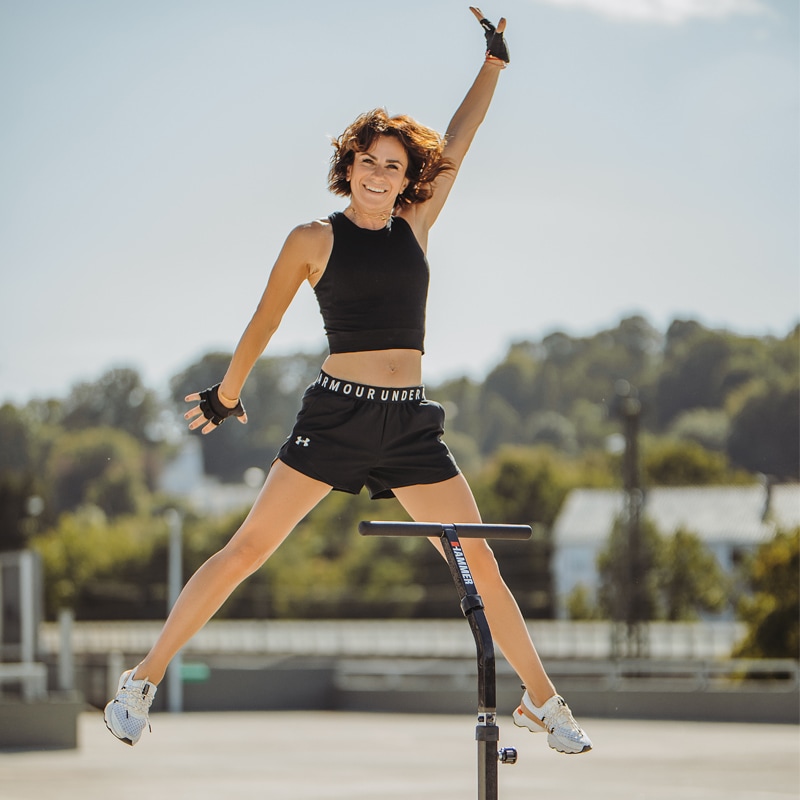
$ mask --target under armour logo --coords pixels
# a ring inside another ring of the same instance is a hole
[[[309,447],[310,439],[307,437],[305,438],[301,436],[296,436],[295,444],[299,446],[301,445],[305,447]]]

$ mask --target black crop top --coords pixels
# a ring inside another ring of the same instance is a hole
[[[331,353],[358,352],[370,350],[415,349],[424,352],[425,319],[429,272],[427,260],[411,228],[403,218],[392,217],[388,226],[379,230],[361,229],[340,211],[329,215],[334,241],[332,251],[324,273],[314,289],[323,319]]]

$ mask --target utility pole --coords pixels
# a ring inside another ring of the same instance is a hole
[[[641,408],[637,390],[625,379],[616,382],[616,407],[622,420],[625,443],[622,467],[623,485],[625,496],[624,524],[626,536],[626,545],[623,585],[619,587],[619,595],[612,648],[615,655],[639,658],[648,656],[649,650],[646,622],[647,609],[646,580],[649,560],[645,552],[642,537],[642,512],[644,496],[641,485],[638,444]]]

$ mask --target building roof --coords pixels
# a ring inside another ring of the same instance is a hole
[[[800,484],[780,484],[772,487],[768,517],[778,527],[785,530],[792,530],[800,525]]]
[[[800,525],[800,484],[787,484],[766,488],[760,485],[747,486],[655,487],[646,491],[643,512],[656,526],[661,533],[670,534],[681,528],[691,531],[708,544],[719,543],[754,545],[771,538],[777,527],[792,528]],[[601,543],[607,539],[615,518],[624,510],[624,493],[620,490],[596,489],[576,489],[569,494],[554,525],[553,534],[555,546]]]

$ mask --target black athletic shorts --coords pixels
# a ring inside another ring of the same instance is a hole
[[[338,379],[321,372],[317,380],[305,391],[292,433],[280,448],[277,457],[293,469],[342,491],[357,494],[366,485],[372,499],[394,497],[392,489],[411,485],[436,483],[459,475],[459,470],[442,437],[444,430],[444,410],[440,404],[425,399],[423,386],[398,389],[368,386]]]

